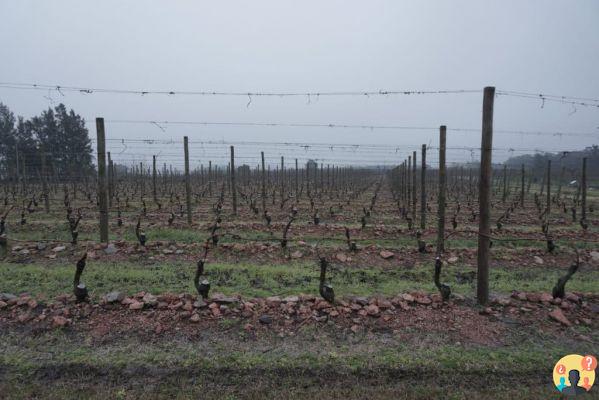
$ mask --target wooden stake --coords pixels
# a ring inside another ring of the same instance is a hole
[[[524,204],[525,188],[525,168],[524,164],[522,164],[521,169],[521,193],[520,202],[521,208],[524,208]]]
[[[44,196],[44,202],[45,212],[48,213],[50,212],[49,196],[49,192],[47,182],[46,154],[45,150],[42,146],[41,151],[41,173],[42,189]]]
[[[582,194],[581,203],[581,221],[585,221],[586,223],[586,207],[587,185],[587,173],[586,171],[587,159],[585,156],[582,160],[582,168],[581,191],[581,196]]]
[[[483,106],[481,151],[481,163],[479,183],[479,224],[478,247],[477,262],[478,266],[477,277],[477,298],[479,304],[484,305],[488,304],[489,290],[489,279],[490,238],[491,196],[492,164],[493,117],[493,111],[495,87],[485,87],[484,91]]]
[[[155,201],[157,198],[157,178],[156,159],[156,155],[153,155],[153,168],[152,173],[153,193],[153,197]]]
[[[420,226],[423,231],[426,227],[426,184],[425,186],[426,178],[426,145],[423,143],[421,153],[421,179],[420,183],[421,187],[421,202],[420,206],[421,210],[420,209],[421,215]]]
[[[108,242],[108,215],[107,204],[108,206],[107,195],[106,168],[105,141],[104,118],[96,118],[97,140],[98,179],[99,214],[100,234],[100,240],[103,244]]]
[[[230,174],[231,190],[233,206],[233,214],[236,215],[237,213],[237,196],[235,176],[235,172],[234,151],[234,146],[230,146]]]
[[[189,168],[189,156],[188,141],[188,137],[184,135],[184,147],[185,169],[185,183],[186,199],[187,219],[187,223],[190,227],[192,224],[192,220],[191,197],[191,190]]]
[[[417,155],[416,151],[413,151],[412,162],[413,160],[412,177],[412,218],[414,222],[415,225],[416,221],[416,209],[417,197],[416,193],[417,185],[417,174],[416,170],[417,166]]]
[[[261,163],[262,167],[261,186],[261,190],[262,206],[263,212],[266,212],[266,176],[265,165],[264,152],[261,152]]]
[[[551,160],[548,160],[547,167],[547,180],[546,207],[546,219],[549,220],[550,213],[551,211]]]
[[[439,153],[439,169],[438,186],[439,184],[438,193],[438,221],[437,244],[437,255],[439,255],[445,251],[444,245],[445,225],[445,213],[446,179],[446,126],[442,125],[440,128]]]

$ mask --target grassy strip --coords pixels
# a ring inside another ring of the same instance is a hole
[[[346,398],[362,398],[368,393],[374,398],[428,398],[439,396],[446,398],[463,398],[464,393],[471,393],[473,398],[511,398],[503,395],[520,393],[519,398],[540,398],[551,394],[551,370],[556,359],[575,350],[556,344],[525,343],[507,348],[469,347],[449,345],[414,346],[376,336],[370,339],[368,344],[344,345],[327,341],[320,345],[306,336],[273,342],[267,339],[256,342],[231,341],[217,336],[197,342],[173,338],[150,342],[131,337],[121,337],[104,345],[92,344],[61,331],[32,336],[8,332],[0,344],[0,371],[5,370],[4,383],[7,390],[18,388],[20,395],[35,393],[46,383],[57,383],[39,397],[52,397],[61,393],[69,399],[69,389],[81,388],[89,392],[88,397],[123,396],[118,398],[135,398],[141,394],[155,398],[186,398],[203,393],[205,398],[246,398],[248,394],[244,388],[249,388],[250,398],[287,398],[284,393],[290,391],[305,399],[313,386],[319,392],[344,394]]]
[[[317,294],[318,282],[318,265],[311,263],[299,262],[282,265],[218,264],[209,263],[205,269],[214,291],[251,297],[305,293]],[[154,293],[175,292],[195,293],[192,282],[194,265],[178,263],[160,263],[145,265],[123,262],[106,262],[90,261],[82,278],[90,289],[91,296],[96,298],[112,290],[118,290],[132,294],[143,290]],[[432,262],[409,268],[404,267],[392,270],[375,267],[369,268],[335,268],[330,275],[338,296],[380,294],[389,296],[415,290],[436,291],[432,281],[433,271]],[[0,263],[0,292],[20,293],[25,292],[50,298],[61,293],[70,293],[75,265],[58,263],[49,265]],[[556,269],[522,268],[508,270],[493,268],[490,274],[491,292],[509,294],[512,290],[535,291],[550,291],[562,272]],[[455,274],[473,269],[449,264],[444,270],[443,280],[451,285],[453,292],[474,296],[475,282],[457,284]],[[587,292],[596,292],[596,284],[599,280],[599,270],[591,270],[575,275],[568,284],[568,290]]]

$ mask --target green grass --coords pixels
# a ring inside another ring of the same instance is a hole
[[[12,332],[5,334],[0,345],[0,369],[7,371],[0,385],[0,390],[13,395],[8,398],[70,398],[85,392],[87,398],[290,398],[309,398],[318,392],[327,398],[447,398],[451,399],[470,398],[547,398],[556,394],[551,386],[551,370],[554,362],[565,354],[588,351],[578,344],[575,348],[551,342],[540,343],[527,339],[517,345],[503,348],[441,344],[427,339],[426,344],[406,343],[399,337],[371,336],[368,341],[351,342],[328,333],[307,328],[294,337],[282,339],[269,335],[256,341],[239,340],[238,333],[233,331],[231,336],[214,335],[196,341],[169,336],[150,341],[141,339],[132,334],[115,337],[101,345],[59,330],[35,335],[24,335]]]
[[[298,262],[284,265],[254,265],[243,263],[233,264],[207,263],[206,271],[214,291],[251,297],[305,293],[317,293],[319,271],[315,263]],[[125,262],[105,262],[89,261],[83,276],[92,296],[98,297],[112,290],[119,290],[131,294],[141,291],[148,291],[154,293],[181,292],[196,293],[191,280],[195,271],[193,265],[178,263],[159,263],[144,265]],[[432,281],[433,264],[419,264],[413,268],[401,267],[395,269],[371,268],[334,267],[329,275],[338,296],[382,294],[388,296],[415,290],[436,291]],[[73,265],[56,262],[48,265],[0,263],[0,292],[20,293],[25,292],[50,298],[61,293],[70,293],[74,271]],[[522,267],[517,269],[506,269],[492,268],[490,275],[490,287],[492,292],[509,294],[513,290],[538,291],[549,291],[563,272],[555,269]],[[568,285],[568,290],[587,292],[596,292],[599,273],[596,269],[574,275]],[[450,285],[454,293],[473,295],[475,282],[458,284],[455,278],[456,272],[474,269],[453,265],[445,267],[442,280]]]

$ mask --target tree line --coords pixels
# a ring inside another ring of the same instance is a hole
[[[72,110],[68,111],[65,105],[61,103],[53,109],[49,108],[37,116],[27,119],[20,116],[16,117],[9,107],[0,102],[0,174],[3,178],[14,182],[19,177],[25,176],[36,178],[43,174],[42,166],[45,162],[45,175],[59,176],[64,179],[75,180],[94,171],[94,166],[92,162],[92,147],[84,119]]]
[[[587,173],[589,177],[594,179],[599,178],[599,145],[593,145],[578,151],[568,151],[552,153],[548,152],[544,153],[531,154],[527,154],[509,158],[506,162],[509,168],[519,168],[523,164],[527,170],[532,171],[536,178],[542,177],[546,170],[548,162],[551,159],[552,167],[552,176],[560,176],[562,167],[566,173],[565,178],[570,179],[579,179],[583,158],[587,157]]]

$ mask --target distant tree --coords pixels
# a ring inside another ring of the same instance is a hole
[[[53,109],[50,108],[39,115],[27,120],[20,117],[16,120],[13,113],[4,105],[0,103],[0,166],[10,176],[16,172],[16,163],[17,147],[20,159],[19,164],[25,164],[29,173],[35,175],[34,170],[39,170],[41,163],[40,157],[42,150],[46,155],[48,173],[57,174],[65,178],[74,178],[93,171],[91,142],[89,138],[84,119],[72,110],[68,111],[64,104],[60,104]]]
[[[14,115],[5,104],[0,103],[0,167],[7,172],[7,175],[14,175],[16,172],[16,164],[14,159],[16,153],[15,142],[16,144],[15,135],[15,122],[16,120]]]
[[[593,145],[582,150],[552,153],[538,153],[533,155],[529,154],[522,155],[508,159],[505,163],[512,168],[518,168],[523,165],[534,174],[535,178],[540,179],[545,173],[548,159],[552,161],[552,176],[560,176],[561,167],[565,168],[566,174],[565,179],[579,179],[580,169],[581,171],[582,158],[587,157],[587,173],[590,178],[599,178],[599,146]]]

